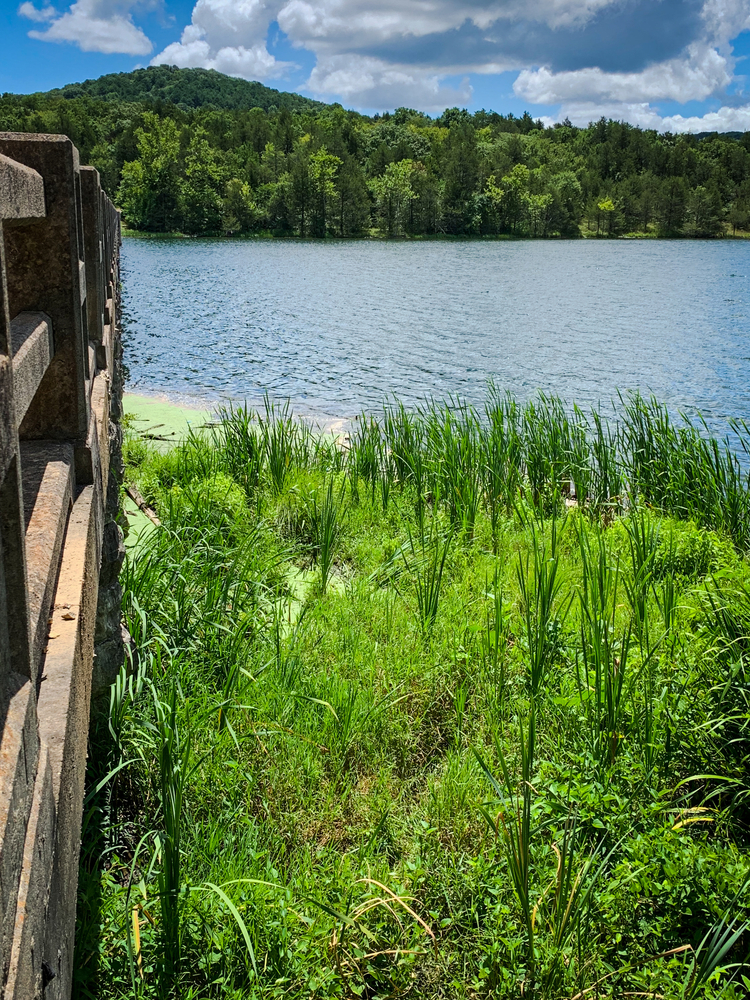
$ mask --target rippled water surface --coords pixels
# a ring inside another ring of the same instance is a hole
[[[714,425],[722,425],[728,415],[750,419],[750,242],[584,241],[402,243],[136,239],[125,238],[122,250],[126,355],[130,389],[182,399],[258,401],[266,390],[274,397],[289,397],[298,412],[325,417],[349,417],[395,394],[409,406],[429,396],[444,398],[454,394],[481,403],[489,379],[525,398],[542,389],[585,405],[610,400],[617,389],[651,391],[675,408],[700,409]]]

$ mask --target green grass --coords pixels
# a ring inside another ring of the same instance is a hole
[[[624,399],[616,422],[541,397],[528,407],[491,391],[485,412],[431,404],[414,413],[397,406],[360,420],[348,446],[312,434],[283,407],[227,412],[222,422],[163,454],[133,433],[125,441],[128,473],[163,521],[127,554],[123,609],[135,650],[92,727],[78,906],[76,996],[102,998],[441,997],[738,997],[747,995],[750,904],[750,728],[750,511],[747,474],[731,448],[637,396]]]

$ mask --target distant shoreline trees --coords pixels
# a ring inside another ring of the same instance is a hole
[[[157,67],[152,79],[148,70],[109,78],[47,94],[0,97],[0,130],[66,133],[77,144],[85,161],[99,168],[105,188],[117,200],[129,228],[153,233],[220,234],[266,233],[299,237],[414,236],[613,237],[629,234],[709,238],[745,231],[750,225],[750,134],[661,135],[619,122],[602,120],[580,129],[566,122],[548,129],[530,117],[448,109],[436,120],[409,108],[370,118],[334,105],[307,104],[290,106],[240,107],[243,81],[229,81],[225,108],[201,103],[202,86],[212,101],[222,101],[225,77]],[[140,94],[130,76],[160,93],[189,94],[195,107],[153,99],[125,100],[117,95]]]

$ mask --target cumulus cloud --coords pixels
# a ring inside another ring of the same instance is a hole
[[[662,118],[660,128],[666,131],[683,132],[692,132],[715,131],[719,132],[734,131],[750,131],[750,105],[736,107],[724,106],[716,111],[708,112],[701,116],[684,117],[680,115],[669,116]]]
[[[366,106],[387,108],[403,105],[405,93],[409,96],[409,102],[426,111],[441,111],[450,106],[470,102],[472,91],[468,79],[464,79],[459,89],[442,86],[439,75],[410,66],[393,65],[374,58],[353,58],[345,55],[325,57],[319,60],[306,85],[314,93],[322,97],[334,96]]]
[[[197,0],[190,21],[179,40],[154,57],[151,62],[214,68],[236,75],[265,79],[283,74],[289,68],[268,52],[266,41],[271,24],[276,21],[295,47],[308,49],[318,60],[306,88],[321,96],[339,96],[358,106],[385,106],[407,103],[432,111],[447,102],[466,102],[472,94],[467,82],[454,89],[440,82],[448,75],[464,75],[470,71],[497,72],[519,66],[518,41],[532,31],[576,33],[602,11],[619,9],[622,0],[460,0],[383,0],[376,4],[371,0]],[[519,64],[530,61],[524,54]],[[505,30],[507,44],[500,38]],[[635,0],[644,4],[654,0]]]
[[[549,104],[582,99],[634,103],[659,99],[681,101],[702,100],[732,82],[731,61],[712,47],[697,44],[690,46],[686,57],[655,64],[637,73],[606,72],[598,67],[589,67],[567,72],[553,73],[545,67],[521,71],[514,84],[514,92],[532,103]]]
[[[169,64],[184,67],[212,68],[227,74],[252,79],[267,79],[283,75],[290,64],[279,61],[268,51],[265,40],[271,23],[278,15],[282,3],[266,3],[261,0],[198,0],[193,11],[191,24],[186,27],[179,42],[172,43],[152,60],[152,64]]]
[[[480,32],[490,31],[499,24],[509,25],[525,22],[537,22],[556,29],[565,27],[578,29],[602,9],[616,5],[617,0],[506,0],[484,3],[466,3],[455,0],[435,0],[429,4],[421,0],[383,0],[377,4],[369,0],[287,0],[280,10],[279,25],[299,44],[324,45],[333,49],[359,49],[402,39],[429,38],[434,45],[441,33],[451,32],[466,24],[473,25]]]
[[[75,43],[81,50],[112,54],[145,55],[151,52],[152,44],[146,35],[134,22],[129,8],[134,4],[125,2],[119,3],[110,0],[76,0],[65,13],[59,14],[49,6],[39,10],[26,1],[17,12],[22,16],[36,22],[47,22],[49,26],[44,31],[34,30],[29,32],[30,37],[45,41]]]
[[[549,125],[567,118],[572,124],[583,127],[602,117],[627,121],[642,128],[679,133],[750,131],[750,105],[736,106],[723,106],[715,111],[710,111],[700,116],[662,115],[648,103],[615,103],[573,102],[562,105],[559,115],[555,118],[545,118],[544,123]]]
[[[47,6],[40,10],[35,7],[31,2],[25,2],[20,5],[18,11],[19,15],[35,22],[43,23],[57,17],[57,11],[52,6]]]
[[[743,31],[750,29],[750,6],[746,0],[706,0],[702,9],[702,17],[709,41],[719,45],[725,45]]]
[[[405,103],[430,111],[450,103],[464,103],[472,96],[468,79],[457,87],[446,87],[445,78],[516,70],[515,95],[536,105],[563,105],[580,109],[616,107],[640,123],[659,119],[652,103],[659,100],[694,101],[723,93],[735,77],[730,40],[750,26],[750,0],[429,0],[198,0],[180,41],[168,46],[152,62],[215,68],[235,75],[265,79],[283,74],[287,66],[277,61],[266,45],[270,26],[276,21],[293,46],[312,52],[318,60],[304,88],[321,97],[337,97],[357,107],[387,107]]]
[[[269,80],[287,75],[294,64],[280,61],[268,47],[269,30],[277,23],[293,47],[310,52],[317,61],[303,89],[326,99],[339,99],[356,108],[384,108],[407,104],[430,112],[471,100],[470,74],[518,73],[513,88],[516,98],[549,111],[544,120],[567,116],[577,123],[604,116],[620,117],[642,126],[683,131],[743,127],[745,109],[727,105],[704,116],[660,115],[658,101],[697,102],[724,97],[737,80],[731,40],[750,28],[750,0],[377,0],[198,0],[180,38],[155,55],[151,63],[210,68],[248,79]],[[136,0],[78,0],[61,14],[46,0],[24,0],[18,13],[39,25],[29,34],[50,41],[71,41],[84,50],[144,55],[151,50],[150,41],[132,18]]]

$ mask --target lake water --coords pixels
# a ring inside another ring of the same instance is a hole
[[[430,397],[458,396],[481,404],[490,379],[524,399],[543,389],[585,406],[610,402],[618,389],[651,392],[675,409],[700,410],[718,430],[730,415],[750,419],[750,241],[587,241],[463,242],[293,241],[124,238],[122,250],[125,356],[131,390],[195,402],[244,399],[257,404],[265,391],[275,398],[289,398],[297,412],[322,418],[348,418],[395,395],[410,406]]]

